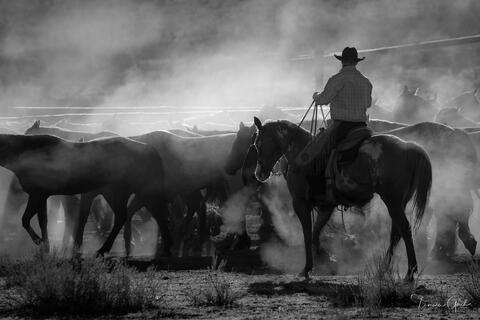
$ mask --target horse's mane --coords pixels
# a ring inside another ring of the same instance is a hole
[[[27,129],[25,133],[27,133],[31,129],[35,130],[34,131],[33,135],[46,134],[53,135],[62,139],[68,140],[72,140],[72,136],[77,137],[81,137],[89,140],[113,136],[118,136],[118,134],[108,131],[102,131],[94,133],[81,131],[77,131],[59,127],[57,126],[43,126],[39,125],[37,126],[33,125],[32,127]],[[74,139],[75,141],[78,139]]]
[[[290,121],[286,120],[278,120],[277,122],[283,126],[291,130],[293,130],[296,132],[302,133],[302,134],[306,135],[311,136],[311,133],[304,128]]]

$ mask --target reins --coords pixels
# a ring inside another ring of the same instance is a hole
[[[312,117],[312,121],[310,127],[310,132],[313,138],[316,134],[317,132],[318,112],[319,107],[321,112],[322,118],[322,122],[325,128],[327,127],[326,117],[328,116],[329,112],[326,114],[324,113],[323,106],[318,104],[313,100],[300,121],[297,125],[297,127],[300,127],[304,121],[308,114],[312,108],[313,107]]]
[[[325,115],[322,105],[317,104],[315,100],[313,100],[300,121],[296,127],[301,127],[302,124],[313,106],[312,121],[310,127],[311,140],[313,139],[317,133],[318,110],[320,106],[320,109],[322,117],[322,122],[325,128],[327,127],[326,117],[329,115],[330,111]],[[347,234],[347,232],[344,220],[344,213],[347,209],[343,206],[338,206],[337,209],[341,213],[342,223],[343,228],[345,233]],[[318,216],[319,212],[315,207],[313,212],[317,212]],[[313,221],[313,214],[312,219]]]

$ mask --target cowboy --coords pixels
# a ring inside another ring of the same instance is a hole
[[[357,127],[366,126],[367,116],[366,110],[371,106],[372,99],[371,95],[372,91],[372,85],[370,81],[356,69],[356,64],[366,58],[358,58],[358,54],[356,48],[352,47],[346,47],[343,51],[341,56],[334,55],[342,64],[342,69],[335,75],[329,79],[322,93],[315,92],[312,97],[317,105],[326,105],[330,104],[330,115],[332,120],[327,128],[315,137],[311,143],[301,152],[296,161],[301,168],[311,164],[314,159],[315,171],[315,185],[320,187],[320,192],[325,193],[325,172],[329,156],[331,152],[342,139],[345,138],[349,131]],[[322,181],[321,185],[317,183]]]

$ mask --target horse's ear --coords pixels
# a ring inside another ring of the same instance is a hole
[[[244,128],[245,128],[245,126],[243,122],[240,122],[239,127],[240,130]]]
[[[255,117],[254,118],[254,123],[258,130],[261,130],[262,128],[262,124],[259,118]]]
[[[33,125],[32,127],[35,128],[39,128],[40,126],[40,120],[36,120]]]

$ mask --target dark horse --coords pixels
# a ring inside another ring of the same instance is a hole
[[[359,154],[353,162],[343,168],[342,174],[345,183],[340,186],[340,192],[348,197],[355,205],[362,206],[369,202],[375,193],[379,194],[387,207],[392,221],[390,244],[387,253],[387,259],[390,264],[394,249],[402,237],[404,241],[408,258],[408,269],[405,279],[411,281],[417,269],[417,264],[410,225],[405,213],[405,208],[408,202],[413,198],[416,211],[415,226],[420,224],[427,203],[432,181],[432,170],[430,161],[426,152],[417,144],[405,141],[390,135],[376,135],[364,141],[359,150]],[[306,258],[306,264],[301,274],[307,278],[313,266],[312,255],[312,232],[311,211],[316,205],[319,209],[320,229],[328,222],[335,206],[343,203],[330,203],[314,201],[307,196],[309,185],[307,178],[313,174],[310,169],[298,167],[294,161],[301,150],[311,141],[312,137],[309,132],[288,121],[279,121],[263,124],[255,116],[254,121],[257,128],[257,136],[254,143],[258,153],[257,167],[255,173],[258,180],[265,181],[269,176],[277,160],[284,154],[289,164],[287,176],[287,184],[292,197],[293,207],[300,220],[303,229]]]
[[[99,140],[83,143],[72,143],[56,137],[47,135],[28,136],[18,135],[0,135],[0,165],[13,172],[17,177],[23,189],[29,196],[28,202],[22,218],[22,224],[36,244],[44,244],[47,250],[49,246],[47,228],[46,201],[50,195],[71,195],[75,194],[95,195],[102,194],[115,212],[115,219],[114,226],[107,240],[98,253],[102,254],[110,249],[116,236],[126,220],[127,204],[129,196],[133,193],[140,198],[154,215],[162,215],[161,208],[158,204],[164,189],[164,172],[161,159],[155,149],[144,144],[123,138],[115,138]],[[30,225],[30,220],[36,213],[38,216],[42,237],[38,236]],[[85,204],[91,205],[89,200],[85,201],[82,195],[81,210],[88,210]]]
[[[42,126],[40,120],[36,120],[31,127],[27,128],[25,132],[26,135],[52,135],[71,142],[83,142],[90,141],[95,139],[111,137],[118,137],[118,135],[114,133],[106,131],[95,133],[76,131],[66,129],[54,126]],[[57,200],[53,205],[58,207],[61,203],[65,210],[65,229],[62,242],[63,246],[66,248],[77,227],[76,222],[78,219],[78,211],[80,202],[76,195],[64,195],[50,198]],[[16,181],[15,178],[10,187],[9,196],[16,196],[13,192],[14,188],[11,188]],[[99,212],[94,210],[98,223],[106,221],[100,221]],[[92,207],[97,207],[97,204]]]

